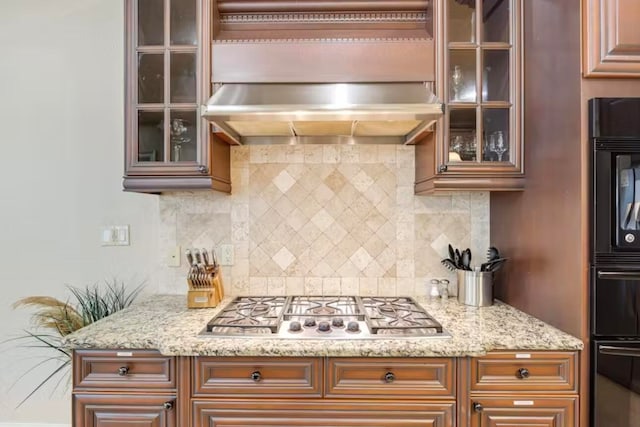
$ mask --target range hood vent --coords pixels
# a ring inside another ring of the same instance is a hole
[[[202,109],[202,115],[214,124],[218,131],[223,133],[236,144],[277,143],[295,144],[300,143],[399,143],[410,144],[426,132],[432,131],[433,124],[442,114],[443,106],[425,83],[404,83],[357,83],[223,84]]]

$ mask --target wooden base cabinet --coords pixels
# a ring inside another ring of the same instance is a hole
[[[576,416],[578,407],[576,398],[504,397],[486,398],[473,398],[469,405],[473,412],[469,422],[470,427],[508,427],[512,426],[559,427],[569,427],[576,426]]]
[[[249,401],[236,401],[194,400],[193,405],[193,427],[261,426],[266,427],[336,426],[345,427],[454,427],[455,402],[434,403],[386,401],[382,402],[344,401],[327,400],[323,401],[277,401],[261,399]]]
[[[413,358],[339,357],[170,357],[148,350],[78,350],[74,352],[73,427],[111,427],[120,426],[143,427],[303,427],[483,427],[496,426],[577,427],[578,401],[577,351],[494,352],[475,358],[417,357]]]
[[[85,427],[113,427],[118,426],[139,427],[176,427],[176,396],[151,396],[119,395],[75,395],[73,399],[74,411],[74,425]]]

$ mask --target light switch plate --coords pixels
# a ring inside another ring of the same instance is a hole
[[[101,246],[126,246],[130,245],[129,232],[129,225],[110,225],[101,227]]]

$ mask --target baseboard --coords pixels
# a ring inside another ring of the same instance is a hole
[[[60,424],[38,423],[4,423],[0,422],[0,427],[70,427],[70,425],[68,424]]]

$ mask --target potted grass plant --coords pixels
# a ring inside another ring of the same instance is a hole
[[[104,285],[90,285],[80,288],[67,286],[72,298],[66,301],[47,296],[32,296],[20,299],[13,304],[13,309],[25,307],[35,309],[32,318],[33,330],[24,330],[24,334],[10,340],[19,342],[21,347],[50,350],[51,354],[42,358],[32,367],[19,377],[18,381],[34,370],[44,365],[53,365],[52,371],[18,404],[18,408],[46,384],[55,382],[54,392],[64,381],[68,387],[72,352],[62,345],[63,337],[92,323],[108,316],[131,305],[142,290],[144,283],[131,290],[127,289],[124,283],[115,280],[105,281]]]

